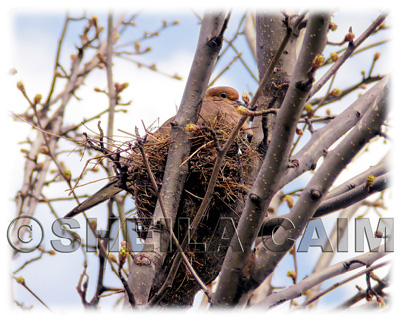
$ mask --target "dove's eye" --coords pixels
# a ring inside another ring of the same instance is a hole
[[[220,95],[221,98],[227,98],[227,94],[224,92],[223,91]]]

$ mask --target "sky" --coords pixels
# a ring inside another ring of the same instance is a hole
[[[137,20],[138,27],[126,35],[128,39],[140,37],[144,30],[152,31],[158,28],[164,19],[168,22],[179,20],[179,25],[168,28],[155,39],[149,39],[143,45],[152,46],[152,52],[139,58],[141,62],[147,64],[157,63],[157,68],[168,74],[178,74],[183,77],[183,81],[172,80],[167,77],[140,68],[129,62],[115,60],[114,80],[121,83],[129,82],[131,86],[121,95],[124,101],[133,100],[126,114],[119,113],[116,117],[117,128],[133,133],[135,125],[141,128],[141,121],[148,125],[159,118],[160,124],[174,114],[179,105],[196,46],[199,24],[192,10],[188,8],[177,8],[173,10],[155,8],[150,6],[145,8],[138,8],[142,11]],[[29,96],[40,92],[43,96],[47,94],[53,66],[57,40],[61,32],[64,14],[63,8],[48,6],[33,8],[26,2],[24,6],[10,8],[7,12],[6,58],[2,62],[2,73],[16,67],[18,74],[12,77],[7,76],[3,86],[5,99],[1,111],[1,126],[4,131],[7,154],[17,155],[5,162],[6,195],[3,208],[9,222],[12,219],[15,209],[12,199],[21,184],[24,159],[20,155],[21,145],[16,144],[30,131],[25,124],[11,121],[10,112],[21,112],[27,107],[25,102],[15,87],[16,81],[23,80]],[[46,297],[46,303],[57,306],[54,309],[65,311],[72,307],[80,307],[79,298],[75,291],[75,283],[81,272],[80,268],[72,270],[69,265],[70,260],[82,259],[80,252],[68,255],[58,255],[57,260],[51,257],[44,258],[45,265],[35,264],[26,272],[27,277],[34,274],[41,275],[28,279],[38,294]],[[82,101],[72,101],[65,119],[70,123],[79,123],[83,118],[107,107],[107,100],[104,95],[93,93],[93,88],[106,89],[106,80],[104,71],[96,71],[77,95],[86,98]],[[357,37],[378,14],[377,10],[356,11],[356,8],[339,8],[333,20],[341,28],[329,39],[339,41],[344,30],[348,28],[350,22]],[[244,70],[238,62],[215,84],[236,87],[240,92],[256,90],[256,83]],[[61,61],[66,64],[77,42],[76,34],[83,26],[78,21],[68,32]],[[338,86],[346,87],[359,77],[361,71],[353,66],[344,65],[343,72],[337,79]],[[376,68],[386,73],[392,70],[392,49],[388,45],[383,48],[385,55],[378,62]],[[227,33],[228,39],[238,24],[242,8],[235,8]],[[15,293],[29,304],[37,305],[37,301],[18,286],[13,286]],[[104,7],[100,7],[88,9],[88,14],[93,12],[103,22],[106,18]],[[54,292],[49,294],[49,286],[45,285],[60,282],[60,274],[68,285],[63,285]],[[74,164],[73,171],[78,172],[84,165],[77,157],[69,156],[68,161]],[[367,169],[370,163],[368,160],[352,169],[351,175]],[[360,63],[365,66],[370,60],[371,52],[360,57]],[[79,5],[74,5],[71,14],[79,16],[81,12]],[[356,97],[351,96],[344,100],[343,105],[347,107]],[[382,154],[381,148],[371,152],[375,157]],[[87,188],[88,194],[98,188],[98,184]],[[347,173],[338,179],[338,183],[345,180],[351,173]],[[55,192],[65,192],[65,186],[58,186]],[[44,218],[47,212],[38,212],[38,217]],[[222,69],[229,60],[220,63],[218,68]],[[49,220],[44,227],[50,231],[51,225]],[[6,268],[1,276],[8,275],[10,269]],[[59,304],[61,294],[64,298],[65,303]],[[301,276],[306,276],[309,270],[303,270]],[[91,129],[96,130],[96,123],[91,123]],[[257,74],[254,62],[250,67]],[[244,41],[240,40],[238,44],[244,47]],[[95,272],[95,266],[91,266],[90,272]],[[201,14],[201,7],[194,10]],[[5,276],[6,283],[10,284],[9,278]],[[336,294],[341,295],[343,291],[338,290]],[[115,9],[115,17],[120,12]],[[310,267],[315,262],[311,258]],[[244,53],[250,55],[248,50]]]

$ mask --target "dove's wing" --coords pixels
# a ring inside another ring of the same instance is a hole
[[[123,190],[116,185],[119,179],[113,179],[106,185],[94,194],[88,198],[82,203],[69,212],[64,218],[68,218],[72,217],[97,205],[113,197],[117,194]]]

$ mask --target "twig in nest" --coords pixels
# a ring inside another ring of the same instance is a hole
[[[205,131],[211,134],[211,135],[213,139],[215,148],[216,148],[217,152],[221,152],[221,148],[218,141],[217,136],[214,130],[211,128],[207,126],[203,125],[192,124],[188,124],[187,126],[186,124],[185,130],[188,132],[195,133],[193,132]]]
[[[242,160],[241,158],[242,152],[239,145],[236,140],[237,152],[237,157],[238,165],[239,171],[238,169],[239,178],[239,182],[240,184],[244,184],[243,181],[243,175]]]
[[[199,208],[198,208],[190,226],[190,229],[193,235],[199,226],[214,194],[214,190],[217,182],[218,175],[223,164],[223,160],[246,120],[248,116],[244,115],[238,122],[235,127],[231,132],[220,151],[217,151],[217,155],[207,187],[205,194]],[[179,266],[184,255],[176,255],[174,259],[166,280],[162,286],[152,299],[149,304],[154,305],[158,303],[163,297],[170,286],[178,270]],[[181,246],[185,250],[189,241],[189,236],[187,232]],[[270,111],[266,113],[272,112]]]
[[[194,269],[184,252],[170,225],[168,220],[163,199],[160,193],[154,176],[151,170],[150,165],[143,148],[142,141],[138,140],[138,146],[140,151],[151,181],[153,185],[154,190],[156,191],[161,208],[165,221],[168,232],[169,231],[173,241],[176,246],[179,253],[185,265],[189,271],[193,276],[208,298],[211,302],[211,294],[207,287],[203,282]]]
[[[210,141],[206,143],[201,146],[195,151],[183,162],[182,163],[180,166],[182,166],[188,161],[196,154],[201,150],[205,148],[209,145],[215,141]]]

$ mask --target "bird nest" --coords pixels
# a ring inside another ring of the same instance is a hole
[[[250,174],[259,156],[257,150],[250,144],[245,131],[241,130],[238,136],[229,148],[223,159],[216,182],[213,195],[207,210],[195,233],[190,235],[191,242],[187,249],[192,265],[205,284],[211,283],[219,273],[229,244],[226,237],[227,228],[219,224],[221,217],[229,218],[234,224],[238,223],[247,191],[251,181]],[[119,181],[118,186],[132,194],[136,208],[136,217],[140,218],[138,236],[143,239],[147,237],[147,231],[152,224],[151,219],[142,219],[152,217],[157,201],[158,194],[153,185],[146,163],[148,163],[152,175],[156,182],[158,191],[162,189],[162,184],[169,148],[175,142],[171,140],[168,128],[164,128],[137,140],[135,144],[131,143],[129,148],[119,152],[114,152],[111,158],[115,163],[118,173],[117,177]],[[190,223],[196,214],[205,195],[214,167],[215,161],[219,155],[218,146],[223,146],[230,136],[233,130],[232,126],[225,123],[222,118],[216,117],[214,121],[193,134],[191,138],[192,145],[189,155],[183,162],[188,166],[188,171],[177,213],[177,218],[190,218]],[[195,295],[200,288],[197,282],[184,265],[180,265],[168,294],[159,302],[159,306],[181,306],[186,307],[192,304]],[[165,281],[175,256],[175,245],[172,250],[168,252],[160,271],[156,276],[150,294],[150,299],[157,292]],[[177,223],[174,227],[174,233],[179,236],[185,234],[188,229]],[[216,245],[217,249],[210,249],[209,244]],[[196,244],[206,244],[206,251],[201,245]]]
[[[207,204],[207,209],[194,234],[190,234],[190,243],[186,249],[192,265],[205,284],[209,284],[218,276],[227,250],[230,245],[228,232],[232,238],[234,232],[231,225],[224,225],[219,221],[230,221],[237,226],[248,189],[251,185],[251,173],[259,158],[257,150],[250,144],[245,130],[241,130],[235,141],[231,144],[222,161],[222,165],[219,170],[211,201]],[[133,142],[128,142],[128,148],[120,147],[112,153],[104,147],[102,129],[100,139],[96,141],[86,138],[90,147],[103,153],[114,163],[117,173],[113,181],[114,189],[122,188],[132,194],[136,209],[136,219],[140,218],[137,224],[138,237],[145,239],[152,224],[152,219],[158,196],[157,190],[161,190],[168,154],[169,147],[176,142],[171,139],[168,126],[163,125],[159,130]],[[214,169],[214,164],[221,153],[219,148],[224,145],[232,133],[233,127],[225,122],[223,118],[217,116],[213,121],[200,128],[190,138],[192,143],[190,152],[183,164],[188,165],[188,174],[185,181],[177,213],[177,218],[189,218],[190,223],[196,214],[204,197]],[[159,306],[188,306],[192,304],[195,295],[201,287],[182,263],[178,269],[168,294],[159,301]],[[156,276],[150,292],[150,299],[156,294],[166,279],[176,254],[176,247],[172,245],[172,250],[168,250],[164,262]],[[177,222],[173,230],[178,239],[184,239],[180,235],[184,236],[188,228]],[[156,189],[151,177],[155,179]]]
[[[216,118],[206,129],[202,129],[193,135],[190,156],[185,161],[188,165],[188,176],[185,183],[180,205],[178,212],[178,216],[193,218],[205,194],[218,153],[216,147],[216,143],[223,146],[233,130],[232,126],[225,124],[220,118]],[[258,154],[254,148],[250,145],[245,133],[242,131],[226,153],[215,186],[212,202],[209,207],[216,211],[221,212],[227,209],[233,211],[238,202],[243,202],[246,191],[245,182]],[[121,183],[124,189],[132,194],[135,202],[137,217],[142,218],[152,218],[157,198],[157,193],[152,183],[141,152],[138,148],[132,147],[121,165],[127,173]],[[167,130],[159,131],[153,134],[149,134],[142,145],[144,152],[156,181],[159,189],[161,188],[169,147],[173,143]],[[150,222],[144,222],[143,226],[147,228]]]

